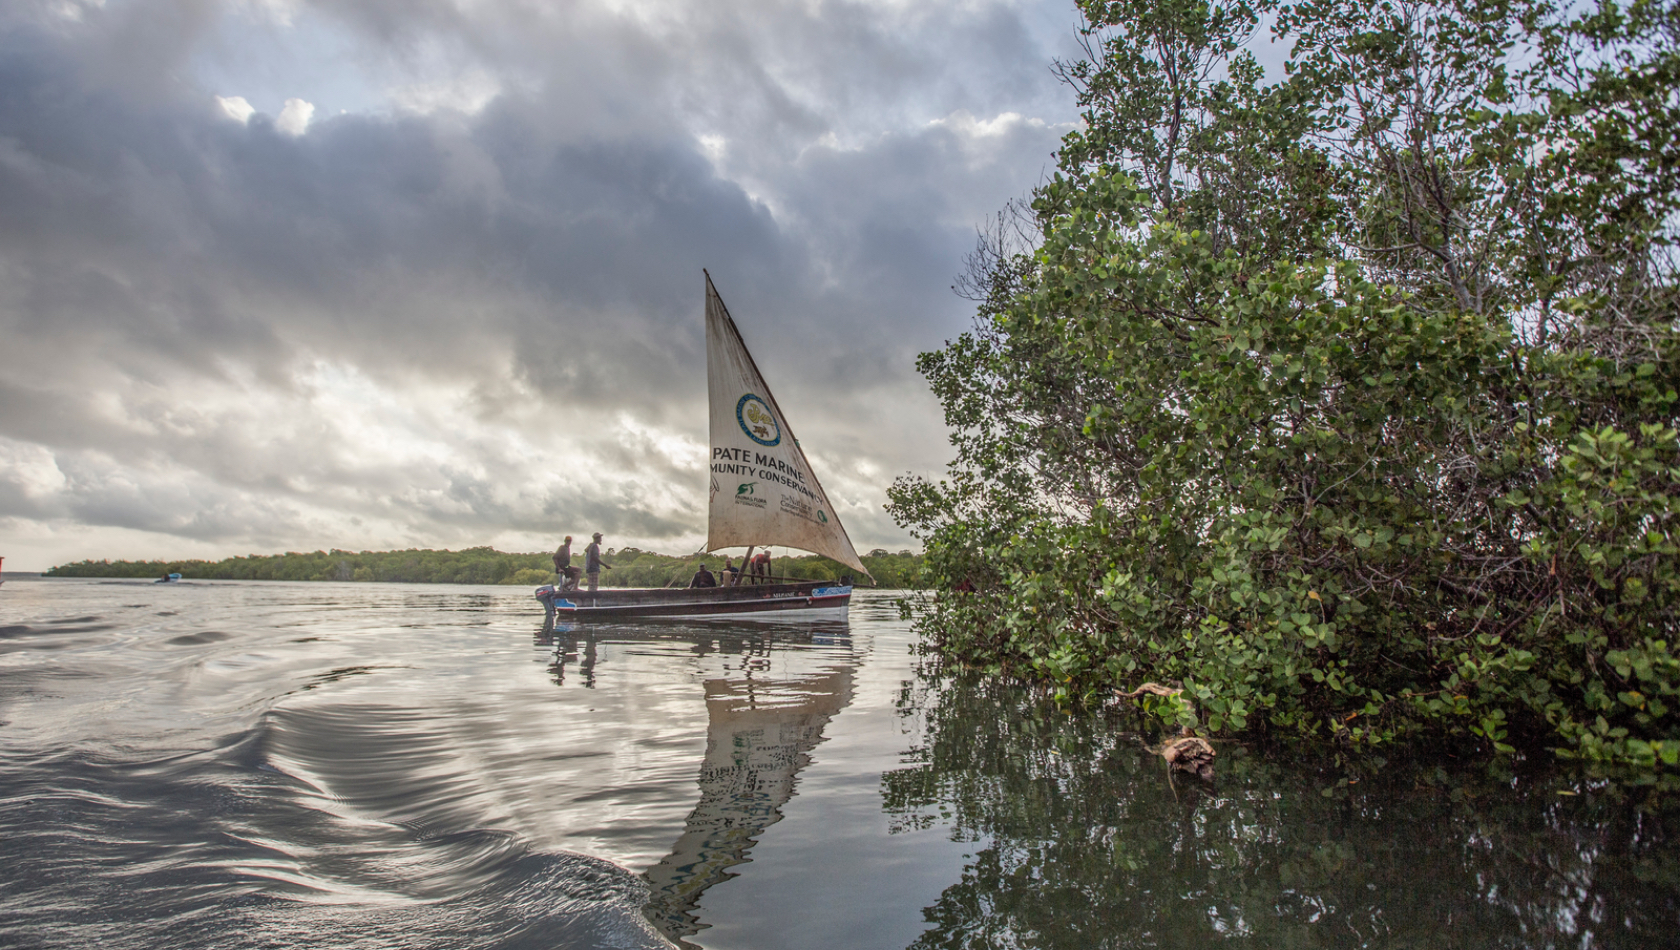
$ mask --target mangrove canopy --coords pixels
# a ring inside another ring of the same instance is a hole
[[[1080,98],[1085,122],[1063,140],[1056,175],[984,237],[965,285],[980,303],[975,329],[919,361],[953,429],[956,458],[944,480],[902,479],[891,490],[894,516],[927,542],[926,576],[941,592],[920,622],[936,647],[973,665],[1046,680],[1067,698],[1099,698],[1148,680],[1184,686],[1186,702],[1164,705],[1210,734],[1307,738],[1361,759],[1394,743],[1430,739],[1482,754],[1551,750],[1647,781],[1674,783],[1680,751],[1680,660],[1674,643],[1680,594],[1677,298],[1674,251],[1680,166],[1680,3],[1316,1],[1294,4],[1122,0],[1082,3],[1087,59],[1059,67]],[[1250,50],[1269,31],[1288,68],[1267,74]]]

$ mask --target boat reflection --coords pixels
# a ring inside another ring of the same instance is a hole
[[[593,687],[600,641],[686,639],[697,657],[722,661],[705,664],[702,684],[708,717],[706,750],[698,772],[699,799],[668,855],[642,875],[652,890],[643,913],[666,937],[685,947],[693,946],[684,939],[705,928],[697,914],[703,892],[732,875],[728,869],[749,861],[749,853],[764,831],[778,820],[829,721],[852,701],[854,672],[858,664],[848,621],[706,623],[690,621],[628,625],[580,625],[573,629],[555,628],[551,638],[555,659],[548,669],[556,684],[581,680],[584,687]]]
[[[535,638],[536,644],[553,647],[554,660],[549,665],[548,670],[551,680],[558,686],[565,686],[569,666],[582,680],[581,686],[591,689],[595,688],[595,666],[598,659],[597,636],[587,634],[580,636],[576,634],[577,624],[559,624],[552,630],[546,630]]]

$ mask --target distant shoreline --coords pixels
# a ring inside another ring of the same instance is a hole
[[[174,572],[184,579],[449,584],[536,586],[554,580],[550,553],[510,553],[479,546],[458,551],[425,549],[355,552],[339,550],[244,556],[217,560],[85,560],[51,567],[48,571],[17,573],[45,578],[155,579]],[[613,566],[602,574],[602,584],[615,587],[662,587],[686,582],[702,562],[717,571],[726,559],[709,555],[671,556],[632,548],[608,549],[603,559]],[[903,589],[919,587],[922,557],[907,551],[894,554],[878,549],[861,559],[879,587]],[[838,581],[857,572],[818,556],[785,556],[774,559],[776,574],[803,579]],[[581,563],[581,548],[573,555],[573,565]],[[859,577],[855,580],[867,586],[867,579]]]

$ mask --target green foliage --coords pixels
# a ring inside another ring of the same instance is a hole
[[[57,577],[122,577],[157,578],[172,572],[199,579],[495,584],[536,586],[554,581],[550,553],[508,554],[486,546],[458,551],[415,550],[359,553],[343,551],[244,556],[217,561],[82,561],[54,567],[44,574]],[[626,548],[608,551],[604,559],[613,566],[601,574],[604,587],[651,587],[686,586],[701,561],[718,571],[724,560],[718,556],[670,556]],[[913,588],[920,584],[921,555],[877,551],[861,558],[881,588]],[[772,566],[779,577],[833,581],[856,572],[824,557],[777,557]],[[574,564],[581,564],[580,552],[574,554]]]
[[[515,571],[512,575],[496,583],[508,585],[531,586],[540,586],[553,580],[553,572],[537,568],[524,568]]]
[[[1276,8],[1278,28],[1295,42],[1288,78],[1267,86],[1237,43],[1264,9],[1237,4],[1085,3],[1093,60],[1064,70],[1080,91],[1088,127],[1065,140],[1059,175],[1035,194],[1036,251],[995,253],[977,328],[919,363],[945,408],[958,454],[947,481],[901,480],[892,491],[894,517],[927,541],[929,584],[946,590],[922,621],[933,644],[968,663],[1047,680],[1068,700],[1151,679],[1183,685],[1206,729],[1324,740],[1357,757],[1397,742],[1443,736],[1497,755],[1524,745],[1557,749],[1638,781],[1675,782],[1680,773],[1680,658],[1673,649],[1680,563],[1673,536],[1679,492],[1677,289],[1669,253],[1676,210],[1680,4],[1634,4],[1572,17],[1542,4],[1366,4],[1329,0]]]

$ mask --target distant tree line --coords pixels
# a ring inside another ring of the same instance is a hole
[[[44,576],[60,577],[157,578],[172,572],[193,579],[539,585],[554,580],[550,553],[505,553],[486,546],[455,551],[422,549],[377,552],[337,550],[234,557],[219,561],[197,560],[160,561],[86,560],[52,567]],[[644,587],[685,586],[702,561],[717,572],[725,561],[717,555],[670,556],[628,547],[607,550],[603,559],[613,566],[602,574],[604,587]],[[861,558],[880,587],[912,588],[920,585],[921,556],[905,551],[893,554],[880,548]],[[774,557],[772,567],[776,577],[835,581],[857,572],[831,560],[815,556]],[[574,564],[581,563],[581,548],[574,555]]]

